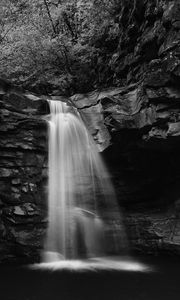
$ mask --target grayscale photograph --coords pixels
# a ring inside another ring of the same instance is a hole
[[[0,300],[180,300],[180,0],[0,0]]]

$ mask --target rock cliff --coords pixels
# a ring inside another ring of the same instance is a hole
[[[180,228],[178,200],[180,196],[179,182],[180,178],[180,87],[179,83],[180,75],[180,1],[140,1],[136,0],[128,10],[128,2],[122,6],[118,16],[118,21],[122,29],[118,48],[111,60],[112,74],[115,78],[109,82],[112,87],[100,89],[84,94],[76,94],[68,98],[54,96],[50,97],[65,101],[77,108],[95,140],[111,171],[119,202],[124,211],[127,230],[133,249],[157,254],[161,252],[179,254],[180,246]],[[46,225],[46,195],[47,167],[47,126],[43,116],[48,113],[47,101],[11,87],[0,82],[1,91],[0,106],[0,209],[1,216],[0,227],[0,261],[9,260],[34,261],[38,260]]]
[[[45,186],[47,178],[47,126],[45,121],[42,117],[42,114],[46,114],[47,102],[39,101],[36,96],[32,100],[22,94],[11,91],[8,92],[1,89],[0,102],[0,212],[1,216],[0,227],[0,261],[8,260],[13,261],[18,259],[21,261],[34,261],[37,255],[37,250],[41,244],[43,236],[43,226],[46,216],[45,210],[46,206],[46,193]]]

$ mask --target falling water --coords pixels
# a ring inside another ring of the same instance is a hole
[[[49,135],[49,170],[48,221],[48,226],[43,255],[43,261],[55,261],[61,259],[85,257],[95,257],[119,252],[126,247],[126,241],[124,231],[116,202],[114,191],[111,183],[109,175],[93,140],[87,130],[80,116],[64,103],[57,101],[49,101],[50,108]]]

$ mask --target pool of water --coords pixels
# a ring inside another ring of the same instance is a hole
[[[170,257],[164,258],[141,258],[136,259],[120,258],[98,259],[82,261],[71,261],[64,263],[63,262],[38,265],[22,266],[1,266],[0,271],[0,300],[45,300],[47,299],[57,300],[98,300],[102,299],[119,300],[154,300],[169,299],[173,300],[180,299],[180,264],[179,259]]]

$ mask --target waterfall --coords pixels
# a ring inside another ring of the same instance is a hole
[[[64,103],[59,101],[49,101],[50,109],[49,132],[49,167],[48,200],[48,225],[43,254],[43,261],[48,261],[71,258],[87,257],[95,257],[105,255],[109,252],[119,252],[119,249],[123,249],[126,244],[124,231],[116,201],[114,190],[110,180],[110,176],[105,166],[93,140],[86,128],[80,116],[76,113]]]

